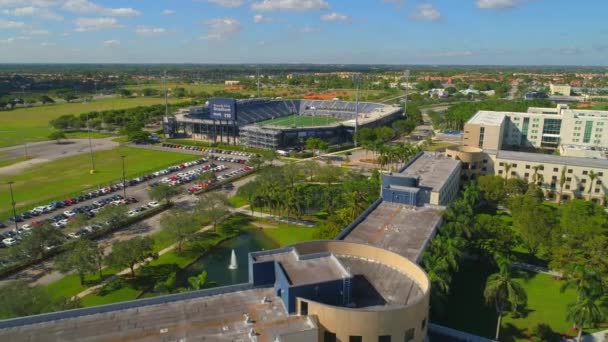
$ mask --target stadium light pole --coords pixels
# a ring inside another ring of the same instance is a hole
[[[405,92],[404,112],[404,116],[408,115],[407,114],[407,105],[408,99],[409,85],[409,81],[410,71],[408,68],[406,71],[405,69],[404,75],[406,79]]]
[[[92,144],[91,131],[90,126],[89,115],[87,111],[87,118],[86,116],[87,122],[86,120],[88,134],[88,138],[90,154],[91,162],[91,168],[90,173],[92,174],[96,172],[95,169],[94,156]]]
[[[353,75],[353,76],[356,86],[356,111],[355,122],[354,137],[353,142],[354,140],[354,147],[356,148],[358,143],[357,140],[358,125],[359,107],[359,95],[360,79],[360,75],[361,74],[357,73]]]
[[[13,212],[13,218],[15,226],[15,230],[19,229],[18,228],[18,226],[16,216],[16,203],[14,199],[13,189],[12,186],[14,182],[13,181],[9,181],[8,183],[10,191],[11,199],[11,204]]]
[[[122,165],[122,175],[123,193],[123,197],[126,201],[126,188],[125,169],[125,155],[121,155]]]

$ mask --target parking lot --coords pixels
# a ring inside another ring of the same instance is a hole
[[[128,216],[134,216],[152,206],[159,205],[152,202],[148,195],[148,190],[161,183],[165,183],[175,186],[182,186],[192,193],[197,192],[219,181],[226,181],[241,174],[251,171],[252,169],[244,165],[247,161],[244,156],[237,156],[222,154],[209,154],[208,158],[202,158],[196,161],[173,166],[153,173],[149,175],[125,181],[127,188],[122,189],[122,182],[100,189],[84,193],[80,196],[50,203],[48,205],[35,208],[25,213],[18,214],[17,229],[14,222],[4,222],[5,227],[0,228],[0,241],[4,241],[0,247],[17,245],[23,236],[44,223],[48,223],[59,229],[64,229],[78,213],[92,218],[104,207],[108,205],[128,205]],[[89,233],[96,228],[93,224],[80,228],[75,232],[63,232],[71,237],[78,237]],[[218,179],[202,182],[194,182],[200,174],[213,171]]]

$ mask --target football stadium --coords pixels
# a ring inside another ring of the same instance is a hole
[[[204,105],[180,109],[167,123],[166,127],[168,135],[191,138],[196,140],[239,144],[251,147],[279,149],[302,145],[307,138],[312,137],[322,138],[332,144],[352,142],[356,129],[363,127],[374,127],[390,123],[404,114],[400,107],[376,103],[339,101],[284,99],[251,99],[241,100],[216,98],[210,100]]]

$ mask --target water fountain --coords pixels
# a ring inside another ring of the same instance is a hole
[[[232,249],[231,258],[229,268],[231,270],[236,270],[238,267],[238,265],[235,251],[236,250]]]

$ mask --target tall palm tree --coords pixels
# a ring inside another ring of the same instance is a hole
[[[436,288],[440,292],[447,294],[449,290],[451,279],[451,274],[449,270],[449,264],[445,259],[440,257],[437,253],[426,253],[423,257],[422,263],[425,270],[433,286],[431,288]]]
[[[606,316],[605,312],[606,304],[605,297],[599,294],[595,294],[593,295],[587,295],[577,299],[577,301],[568,305],[567,312],[567,320],[573,322],[574,322],[575,327],[578,331],[577,337],[577,341],[581,341],[584,325],[589,324],[596,324],[605,320]]]
[[[519,308],[524,306],[527,300],[527,296],[523,287],[514,280],[509,263],[504,260],[498,260],[499,272],[490,275],[487,280],[484,291],[484,296],[486,304],[495,306],[498,316],[495,340],[499,340],[500,331],[502,316],[505,311],[517,312]]]
[[[512,167],[512,164],[510,163],[505,163],[504,167],[505,169],[505,180],[508,180],[509,176],[509,173]]]
[[[464,245],[464,241],[461,237],[457,236],[450,236],[446,235],[438,236],[432,241],[431,249],[433,254],[441,256],[448,264],[453,271],[457,271],[459,267],[459,261],[462,256],[462,252]]]
[[[588,191],[588,196],[590,200],[591,198],[591,193],[594,187],[594,182],[598,175],[592,170],[590,171],[589,171],[588,175],[590,182],[589,190]]]
[[[533,183],[537,183],[538,170],[542,167],[541,165],[537,165],[532,167],[534,171],[532,179]]]
[[[564,167],[562,168],[559,182],[560,188],[560,192],[557,201],[558,204],[561,204],[561,200],[564,186],[566,181],[566,166],[562,166]]]

